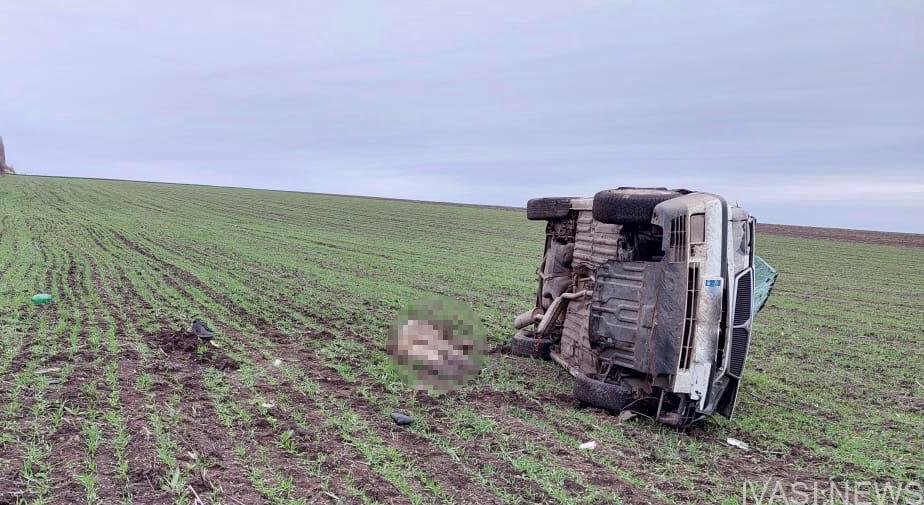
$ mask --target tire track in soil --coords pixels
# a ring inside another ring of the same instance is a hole
[[[18,251],[16,245],[15,235],[14,234],[11,243],[11,249],[14,253],[9,256],[9,261],[2,264],[0,264],[0,281],[1,283],[7,271],[13,266],[18,255],[16,254]],[[0,219],[0,245],[2,245],[6,236],[8,235],[6,231],[8,226],[9,215],[3,215]]]
[[[130,436],[124,455],[129,465],[130,479],[133,474],[131,469],[136,467],[138,458],[132,458],[133,450],[138,451],[137,437],[142,434],[148,438],[140,444],[141,450],[151,454],[156,453],[149,439],[150,435],[145,417],[139,422],[131,417],[146,412],[144,405],[126,400],[134,397],[125,393],[127,388],[136,382],[134,377],[129,377],[124,357],[132,352],[122,343],[131,341],[125,330],[126,323],[118,311],[112,311],[115,307],[108,288],[103,282],[98,264],[92,257],[88,257],[91,283],[99,298],[101,307],[93,312],[104,335],[110,330],[110,323],[106,316],[112,319],[113,331],[118,347],[116,354],[107,352],[107,360],[116,364],[116,391],[123,421]],[[103,444],[107,457],[111,459],[113,468],[106,486],[100,486],[100,492],[104,500],[110,500],[114,502],[119,498],[126,498],[133,495],[149,496],[150,492],[146,490],[140,493],[133,492],[133,482],[127,482],[118,477],[115,449],[112,444]],[[114,441],[116,435],[114,427],[107,422],[103,426],[109,440]],[[137,361],[134,366],[128,365],[132,371],[137,370]],[[154,492],[155,498],[163,498]]]
[[[48,439],[51,447],[50,460],[57,462],[51,466],[51,484],[50,495],[56,503],[76,503],[86,500],[85,488],[76,478],[85,471],[84,457],[87,453],[80,428],[88,422],[81,411],[88,406],[98,408],[98,404],[88,405],[90,402],[81,389],[82,385],[94,380],[99,374],[95,354],[82,351],[76,354],[73,361],[75,367],[64,387],[53,396],[54,400],[71,406],[76,415],[65,415],[60,426]],[[101,445],[95,459],[97,466],[96,476],[100,498],[109,497],[108,491],[113,489],[114,460],[111,453],[107,456]],[[109,468],[108,472],[99,470]]]
[[[141,393],[131,386],[137,383],[137,371],[141,363],[136,350],[123,350],[119,357],[117,371],[120,388],[119,397],[126,414],[125,418],[127,429],[131,436],[125,451],[129,467],[129,481],[126,486],[129,493],[134,497],[136,503],[145,503],[138,500],[137,497],[143,497],[149,503],[162,503],[170,501],[169,495],[156,484],[161,475],[158,471],[159,464],[156,457],[157,452],[151,437],[147,414],[149,406]],[[116,321],[116,334],[118,338],[130,339],[130,333],[125,321],[118,315]]]
[[[154,262],[171,274],[177,277],[184,282],[195,287],[207,295],[218,304],[225,308],[242,320],[257,326],[271,324],[265,318],[250,313],[238,304],[222,293],[212,289],[193,274],[181,268],[174,264],[160,258],[152,252],[127,238],[118,232],[113,231],[116,238],[132,251]],[[189,297],[189,292],[174,280],[170,286]]]

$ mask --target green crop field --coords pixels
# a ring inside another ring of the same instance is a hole
[[[758,252],[781,272],[775,291],[758,317],[738,414],[733,420],[716,418],[689,432],[678,432],[640,416],[621,422],[616,416],[575,405],[570,396],[571,376],[552,363],[508,356],[504,346],[512,331],[511,319],[532,304],[545,227],[512,210],[251,190],[91,180],[9,176],[0,182],[0,503],[231,503],[740,503],[743,482],[772,479],[827,484],[829,479],[908,483],[924,481],[924,249],[761,235]],[[438,397],[416,394],[396,376],[383,349],[390,320],[409,301],[435,292],[468,302],[486,325],[492,350],[479,377],[462,391]],[[220,346],[187,346],[173,337],[197,317],[215,329]],[[395,426],[387,415],[394,409],[407,409],[418,421],[409,428]],[[35,308],[29,298],[40,291],[55,295],[56,304]],[[729,436],[749,443],[747,452],[725,444]],[[590,439],[599,444],[592,452],[577,447]]]

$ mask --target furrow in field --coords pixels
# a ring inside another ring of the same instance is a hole
[[[285,461],[289,459],[286,454],[281,454],[276,447],[279,443],[279,435],[287,430],[277,428],[270,431],[266,422],[261,419],[256,407],[264,402],[258,402],[242,387],[237,387],[233,395],[228,393],[221,401],[231,401],[235,406],[236,411],[246,413],[247,428],[254,438],[254,445],[252,449],[261,449],[271,453],[272,458],[267,458],[275,461]],[[186,310],[196,309],[202,310],[196,302],[200,297],[190,291],[191,286],[185,286],[170,276],[178,273],[175,268],[164,267],[164,285],[156,287],[159,291],[170,290],[175,290],[180,294],[176,299],[187,300]],[[294,478],[298,489],[304,492],[319,488],[319,483],[308,481],[299,468],[284,469],[289,476]],[[203,412],[202,422],[216,424],[216,418],[211,416],[208,412]],[[224,374],[223,384],[231,384],[241,386],[231,376]],[[187,275],[178,274],[188,282]],[[266,363],[265,358],[260,356],[261,362]],[[234,310],[237,315],[242,313],[238,310]],[[251,319],[245,314],[244,320]],[[273,492],[269,488],[264,492]]]

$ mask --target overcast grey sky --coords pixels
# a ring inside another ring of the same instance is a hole
[[[921,0],[852,2],[623,2],[510,0],[330,2],[130,1],[59,2],[0,0],[0,133],[6,140],[9,161],[22,173],[155,180],[522,206],[534,196],[579,195],[621,185],[661,185],[717,192],[746,206],[764,222],[924,232],[924,4]]]

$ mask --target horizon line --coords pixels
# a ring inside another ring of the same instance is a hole
[[[231,186],[211,184],[146,180],[97,177],[15,173],[6,175],[3,177],[16,176],[51,178],[92,180],[149,184],[161,184],[183,186],[193,186],[215,188],[236,189],[327,196],[381,200],[425,204],[493,209],[520,212],[524,212],[527,208],[506,205],[427,200],[354,194],[330,193],[311,191],[263,188],[244,186]],[[758,222],[758,225],[810,228],[825,230],[836,230],[870,232],[897,235],[908,235],[917,236],[924,235],[924,233],[906,232],[852,228],[846,228],[763,222]]]

